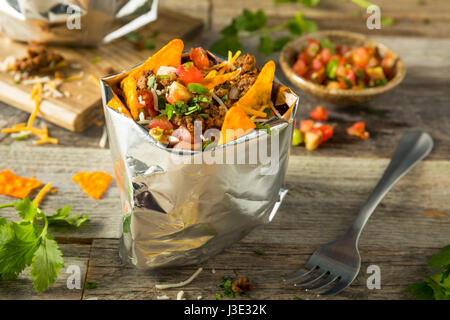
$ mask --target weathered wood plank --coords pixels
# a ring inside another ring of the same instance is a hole
[[[99,283],[97,288],[84,291],[83,298],[114,299],[152,299],[165,294],[174,299],[179,290],[183,290],[187,299],[196,299],[200,295],[205,299],[214,299],[217,292],[222,292],[217,286],[223,276],[235,276],[234,270],[241,276],[248,276],[255,287],[250,294],[251,299],[292,299],[295,295],[305,299],[316,299],[315,295],[307,293],[295,287],[282,284],[282,276],[293,272],[302,267],[315,249],[301,244],[286,246],[274,245],[270,243],[238,243],[203,264],[204,271],[190,284],[185,287],[165,290],[158,290],[153,286],[158,283],[175,283],[187,279],[198,267],[186,267],[174,269],[154,271],[142,271],[129,266],[123,265],[118,255],[118,240],[94,240],[87,278],[87,280]],[[404,299],[408,297],[404,291],[404,287],[408,284],[419,281],[426,275],[433,272],[426,264],[427,259],[438,250],[434,249],[401,247],[392,246],[388,248],[379,246],[374,247],[362,246],[361,253],[363,263],[360,273],[353,285],[337,296],[331,299]],[[366,270],[369,265],[378,265],[381,270],[381,290],[370,290],[366,288],[367,275]],[[256,255],[253,250],[262,248],[267,252],[265,256]]]
[[[68,299],[72,300],[77,299],[81,299],[83,290],[82,289],[86,277],[86,273],[90,251],[90,244],[60,244],[60,248],[63,253],[65,263],[65,267],[61,269],[58,278],[52,287],[41,293],[35,293],[33,287],[29,274],[29,267],[16,279],[12,280],[0,280],[0,299],[4,300],[33,299],[41,299],[64,300]],[[66,273],[68,267],[73,265],[78,266],[81,272],[80,277],[81,289],[69,289],[67,286],[67,281],[71,273]]]
[[[345,230],[368,196],[387,165],[388,160],[384,159],[329,158],[325,157],[291,156],[286,183],[290,191],[274,221],[261,229],[252,233],[244,240],[256,243],[265,241],[265,235],[270,234],[271,241],[280,245],[300,242],[311,245],[318,245],[334,238]],[[37,178],[45,182],[52,182],[59,192],[48,196],[42,204],[43,211],[50,213],[63,206],[72,205],[74,212],[91,214],[89,223],[76,230],[55,230],[56,237],[73,239],[120,238],[121,213],[116,184],[113,182],[100,201],[89,198],[71,179],[75,172],[101,170],[112,173],[108,150],[72,148],[34,147],[25,152],[18,144],[10,147],[0,145],[0,170],[10,169],[24,176],[35,174]],[[389,244],[416,247],[441,247],[447,244],[450,232],[450,161],[424,161],[415,168],[396,185],[374,214],[361,239],[362,243],[369,245]],[[422,213],[425,211],[438,211],[443,213],[443,217],[435,217]],[[0,213],[9,218],[15,217],[13,210],[5,209]],[[11,200],[7,197],[0,196],[1,204]]]
[[[305,17],[316,21],[320,29],[341,29],[375,35],[391,35],[437,37],[448,37],[450,30],[450,5],[448,1],[444,0],[424,1],[425,5],[420,5],[418,1],[402,0],[385,0],[371,1],[380,7],[382,16],[393,18],[395,23],[391,26],[383,27],[379,30],[369,30],[366,26],[366,15],[365,10],[348,1],[321,0],[319,5],[315,7],[306,7],[299,4],[291,3],[279,5],[274,5],[272,0],[241,0],[238,5],[232,5],[226,0],[213,0],[212,5],[212,30],[218,31],[226,25],[230,23],[233,18],[241,13],[243,8],[247,8],[251,10],[263,9],[266,13],[271,24],[277,24],[282,23],[293,16],[296,12],[301,11]]]

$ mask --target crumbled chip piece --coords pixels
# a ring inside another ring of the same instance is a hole
[[[10,170],[0,171],[0,193],[2,194],[19,198],[23,198],[27,197],[30,192],[34,189],[41,186],[43,183],[33,178],[34,177],[28,178],[24,178],[16,175]]]
[[[112,176],[104,172],[98,171],[96,172],[80,172],[73,176],[72,180],[80,185],[83,190],[91,197],[97,200],[99,200],[108,187],[112,179]]]

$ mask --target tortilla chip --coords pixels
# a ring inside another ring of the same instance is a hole
[[[262,112],[264,107],[269,104],[270,104],[273,81],[275,73],[275,63],[272,61],[268,61],[264,66],[258,76],[255,82],[251,87],[232,107],[239,107],[245,111],[249,114],[254,115],[259,115],[263,116]],[[258,111],[258,114],[251,111]]]
[[[83,190],[91,197],[97,200],[99,200],[108,187],[112,179],[112,176],[104,172],[99,171],[97,172],[80,172],[73,176],[72,180],[80,185]]]
[[[27,197],[32,190],[42,185],[43,183],[33,178],[34,177],[28,178],[24,178],[16,175],[10,170],[0,171],[0,193],[2,194],[19,198],[23,198]]]
[[[132,117],[128,109],[117,96],[113,91],[113,97],[106,105],[117,111],[126,115],[131,118],[133,118]]]
[[[231,107],[227,112],[225,116],[223,124],[221,130],[221,136],[218,145],[224,144],[228,142],[236,139],[244,135],[256,127],[256,126],[253,122],[241,108],[237,107]]]
[[[183,40],[178,39],[174,39],[154,54],[145,62],[140,66],[131,72],[130,76],[134,77],[136,80],[142,75],[145,70],[152,70],[155,75],[160,66],[167,66],[178,67],[181,63],[181,57],[184,46]]]
[[[134,70],[125,78],[121,82],[121,87],[123,91],[127,105],[134,120],[137,120],[139,113],[137,106],[138,100],[138,96],[136,86],[136,82],[146,70],[151,70],[155,75],[160,66],[169,66],[176,67],[181,64],[181,57],[184,46],[183,41],[179,39],[174,39],[152,56],[145,62]]]
[[[216,73],[211,76],[209,76],[212,71],[203,79],[202,84],[204,86],[209,89],[212,89],[217,86],[233,78],[238,75],[240,71],[238,70],[224,74],[218,74]]]

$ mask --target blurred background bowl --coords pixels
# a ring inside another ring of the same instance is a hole
[[[295,39],[288,43],[283,49],[281,53],[279,62],[286,77],[297,87],[308,94],[320,99],[337,105],[354,106],[362,104],[378,97],[390,91],[400,84],[405,75],[406,71],[403,61],[394,51],[385,45],[364,35],[352,32],[344,31],[318,31],[320,32],[311,33]],[[349,89],[330,89],[323,85],[316,84],[299,76],[293,71],[292,67],[296,60],[298,55],[303,48],[307,46],[307,39],[315,39],[320,40],[325,38],[329,39],[333,45],[345,45],[351,48],[356,48],[362,46],[372,46],[377,49],[380,55],[383,56],[388,52],[392,54],[395,60],[392,77],[385,85],[357,90]]]

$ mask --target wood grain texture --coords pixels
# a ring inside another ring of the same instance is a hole
[[[374,35],[393,35],[448,38],[450,31],[450,3],[445,0],[424,0],[424,5],[420,5],[418,1],[404,0],[379,0],[371,2],[379,6],[382,16],[394,19],[394,25],[383,27],[379,30],[369,30],[366,26],[367,15],[364,10],[349,1],[321,0],[317,7],[306,7],[300,4],[291,3],[274,6],[272,0],[245,0],[239,1],[239,5],[231,5],[229,0],[213,0],[212,5],[212,30],[218,31],[231,22],[232,18],[241,13],[244,7],[252,10],[263,9],[269,18],[271,25],[282,23],[293,16],[296,12],[301,11],[306,18],[316,21],[320,29],[326,29],[354,31]]]
[[[84,74],[82,80],[63,83],[59,89],[61,92],[68,91],[70,96],[57,99],[51,97],[43,99],[38,116],[71,131],[80,132],[94,124],[102,115],[102,109],[100,105],[101,96],[99,86],[87,77],[92,74],[96,79],[106,75],[106,68],[112,68],[117,72],[127,69],[143,61],[173,38],[191,39],[198,35],[198,31],[202,29],[202,21],[197,19],[163,9],[159,14],[158,20],[145,27],[139,34],[148,35],[158,31],[158,36],[154,37],[155,49],[151,50],[134,50],[132,43],[124,39],[117,40],[98,48],[79,48],[75,49],[60,47],[55,50],[63,55],[70,66],[61,70],[65,77],[77,75],[82,71]],[[12,74],[6,73],[0,73],[0,100],[8,104],[28,112],[32,112],[35,102],[30,99],[31,85],[15,84]],[[0,37],[0,60],[2,61],[9,56],[22,57],[25,53],[28,46]],[[81,69],[70,68],[74,63],[80,65]],[[99,62],[93,63],[94,59]]]
[[[285,185],[290,190],[278,214],[273,222],[252,233],[242,241],[255,243],[264,242],[269,234],[272,242],[281,245],[301,242],[311,245],[318,245],[333,239],[343,232],[350,223],[372,190],[388,163],[388,159],[362,159],[358,158],[291,156]],[[22,147],[15,144],[10,147],[0,146],[0,170],[9,169],[20,175],[27,176],[33,174],[44,183],[50,182],[57,188],[58,192],[47,197],[41,205],[44,212],[50,213],[63,206],[72,205],[74,213],[90,213],[90,222],[78,229],[55,229],[54,234],[61,239],[120,238],[121,212],[117,187],[114,181],[99,201],[89,198],[71,179],[75,172],[101,170],[112,174],[109,151],[105,150],[73,148],[38,147],[29,148],[24,154]],[[388,244],[415,247],[444,247],[450,238],[450,163],[446,161],[423,161],[397,184],[387,196],[370,221],[361,238],[362,243],[373,246],[381,242]],[[439,211],[445,213],[444,217],[433,218],[422,211]],[[5,209],[0,213],[7,218],[15,218],[14,210]],[[12,200],[5,196],[0,196],[0,204]]]
[[[235,271],[240,276],[249,276],[254,288],[250,293],[250,299],[282,299],[291,300],[295,295],[304,299],[317,299],[316,295],[282,283],[282,277],[303,267],[315,248],[301,243],[280,246],[269,241],[256,243],[237,243],[201,265],[204,269],[192,283],[184,287],[164,290],[157,290],[154,286],[161,283],[177,283],[190,277],[199,266],[186,267],[166,270],[144,271],[123,265],[117,253],[118,240],[94,240],[87,279],[99,284],[97,288],[83,291],[83,299],[156,299],[157,296],[168,295],[171,299],[175,299],[177,292],[183,290],[187,299],[196,300],[199,295],[204,299],[213,300],[217,292],[222,293],[221,289],[217,287],[223,276],[235,277]],[[424,274],[433,272],[426,264],[427,259],[439,250],[426,248],[413,248],[390,246],[361,246],[362,267],[359,275],[351,286],[338,295],[327,299],[402,299],[411,298],[404,291],[404,287],[411,283],[420,281]],[[366,270],[369,265],[378,265],[381,270],[381,290],[367,290],[366,282],[369,275]],[[261,256],[254,253],[254,249],[264,249],[267,255]],[[237,299],[248,299],[239,296]]]

